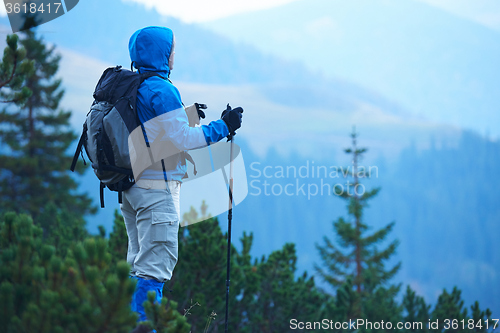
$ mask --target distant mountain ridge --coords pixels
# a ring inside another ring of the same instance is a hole
[[[378,92],[415,114],[436,121],[475,130],[483,134],[488,132],[495,137],[500,137],[500,65],[500,33],[418,1],[410,0],[356,0],[352,1],[334,0],[302,0],[271,9],[237,15],[204,24],[208,28],[225,36],[236,42],[249,44],[264,52],[292,60],[300,61],[330,77],[339,77]]]

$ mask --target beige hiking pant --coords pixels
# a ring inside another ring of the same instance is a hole
[[[131,275],[147,279],[154,279],[160,282],[170,280],[178,258],[178,235],[180,215],[180,206],[179,199],[181,183],[179,181],[149,180],[140,179],[133,187],[123,193],[123,202],[121,206],[129,241],[128,246],[127,261],[131,267]]]

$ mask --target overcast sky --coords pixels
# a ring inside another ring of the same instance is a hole
[[[177,17],[186,22],[205,22],[239,13],[275,7],[288,3],[293,2],[298,0],[208,0],[122,0],[125,2],[136,2],[145,4],[148,8],[155,7],[160,14]]]
[[[239,13],[274,7],[300,0],[209,0],[122,0],[125,1],[142,3],[149,8],[155,7],[158,12],[164,15],[177,17],[185,22],[205,22]],[[500,0],[416,0],[421,1],[489,27],[494,29],[500,31]]]
[[[240,13],[275,7],[288,3],[301,0],[191,0],[121,0],[125,2],[135,2],[144,4],[148,9],[153,7],[161,14],[178,18],[186,22],[206,22]],[[459,16],[476,22],[496,30],[500,32],[500,0],[416,0],[427,3]],[[0,15],[5,16],[6,14],[4,6],[0,5]],[[354,1],[352,0],[343,0],[346,1]]]
[[[158,12],[164,15],[178,18],[186,22],[204,22],[209,21],[239,13],[256,10],[270,8],[298,0],[208,0],[121,0],[124,2],[135,2],[144,4],[148,8],[155,7]],[[6,11],[5,6],[0,5],[0,16],[6,16]]]

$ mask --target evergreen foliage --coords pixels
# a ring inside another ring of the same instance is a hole
[[[179,302],[180,309],[188,309],[191,305],[191,300],[200,305],[191,309],[188,319],[194,330],[197,331],[204,327],[209,315],[214,311],[217,315],[212,326],[219,326],[224,324],[225,286],[227,240],[223,235],[216,219],[211,218],[203,222],[181,228],[179,232],[179,260],[169,287],[173,289],[172,297]],[[231,287],[234,291],[241,274],[240,268],[236,265],[235,258],[237,254],[236,250],[233,246],[232,253],[232,283]],[[192,209],[191,214],[195,218],[197,213]],[[231,301],[235,302],[233,293]]]
[[[486,309],[485,311],[482,311],[479,306],[479,302],[477,301],[470,307],[471,311],[471,315],[472,315],[470,319],[472,319],[474,324],[474,328],[473,329],[469,329],[469,331],[474,332],[488,332],[491,330],[484,324],[486,320],[487,321],[489,322],[491,326],[494,326],[492,321],[492,313],[490,309]],[[478,325],[478,323],[482,323],[482,325]]]
[[[135,282],[128,278],[129,268],[125,262],[120,262],[116,265],[111,265],[111,256],[107,251],[107,241],[101,238],[88,238],[82,243],[75,244],[65,257],[58,255],[54,246],[44,241],[42,229],[34,224],[28,215],[18,215],[8,212],[0,224],[0,293],[2,301],[0,305],[0,332],[19,332],[126,332],[134,326],[137,316],[130,311],[130,300],[135,287]]]
[[[285,332],[290,330],[290,319],[295,318],[312,321],[327,317],[327,309],[334,307],[333,302],[316,288],[313,278],[305,273],[297,279],[295,278],[297,258],[293,244],[285,244],[282,249],[258,260],[251,257],[250,253],[253,237],[244,233],[241,239],[242,251],[232,248],[229,326],[230,331],[239,332]],[[180,257],[171,282],[172,298],[178,300],[180,308],[184,310],[194,332],[221,332],[224,328],[225,291],[227,235],[222,233],[217,219],[204,216],[204,210],[202,205],[202,216],[207,218],[204,222],[190,225],[180,230],[179,239],[179,249]],[[197,219],[197,212],[193,210],[183,218],[188,219]]]
[[[361,328],[357,332],[434,332],[426,327],[430,318],[452,318],[457,315],[452,305],[457,301],[456,291],[452,297],[444,291],[433,311],[429,305],[408,286],[402,302],[396,299],[398,287],[385,284],[371,285],[365,281],[363,291],[359,294],[353,282],[354,276],[349,276],[336,290],[336,295],[332,296],[315,287],[314,279],[305,273],[296,279],[296,259],[294,244],[285,244],[282,249],[258,260],[251,257],[250,252],[254,235],[244,233],[241,239],[242,250],[232,249],[232,264],[230,297],[229,330],[237,332],[295,332],[290,326],[290,320],[294,318],[304,322],[318,323],[326,318],[335,322],[346,322],[360,318],[373,322],[410,323],[421,323],[421,328],[415,325],[409,329],[398,329],[384,330]],[[179,259],[170,286],[173,290],[169,297],[179,301],[179,309],[183,309],[185,317],[192,326],[192,332],[222,332],[224,325],[224,306],[227,235],[222,234],[218,220],[204,216],[204,205],[202,205],[202,217],[207,218],[201,223],[193,224],[180,229],[179,238],[180,242]],[[476,321],[481,317],[483,321],[492,315],[489,310],[481,311],[477,303],[470,309],[474,308]],[[196,211],[192,209],[184,218],[198,220]],[[367,282],[374,270],[370,263],[367,270],[373,270],[365,274]],[[336,332],[350,332],[353,330],[329,330]],[[163,294],[167,294],[170,290],[167,286]],[[364,311],[359,315],[359,309]]]
[[[426,304],[425,301],[422,297],[416,295],[416,292],[411,289],[408,285],[403,299],[404,319],[403,317],[405,323],[412,323],[417,322],[426,323],[430,317],[429,311],[431,306]],[[426,325],[421,328],[415,327],[413,326],[406,331],[409,332],[418,332],[425,333],[430,332]]]
[[[340,289],[342,304],[337,304],[345,310],[344,314],[345,318],[365,318],[369,320],[376,320],[382,317],[395,319],[395,314],[400,313],[399,308],[394,299],[399,290],[399,286],[389,284],[389,280],[396,274],[400,267],[400,263],[389,269],[385,267],[387,262],[395,253],[398,243],[396,239],[385,248],[379,249],[378,245],[384,241],[392,230],[395,223],[390,223],[385,227],[368,235],[369,226],[364,222],[363,211],[368,205],[368,201],[378,194],[379,187],[366,192],[360,179],[370,177],[369,172],[359,167],[359,163],[367,149],[357,147],[357,136],[355,129],[351,135],[352,141],[352,148],[344,149],[346,153],[352,156],[353,166],[349,168],[353,183],[347,182],[347,187],[345,191],[338,191],[337,195],[346,200],[350,221],[340,217],[333,225],[338,244],[325,236],[323,245],[316,245],[325,268],[315,265],[318,274],[335,289]],[[347,289],[352,283],[355,293]]]
[[[109,250],[112,256],[112,261],[116,263],[121,260],[125,260],[128,248],[128,237],[125,225],[123,216],[119,214],[118,210],[115,210],[114,215],[113,229],[109,236]]]
[[[243,322],[248,322],[248,326],[240,331],[247,332],[285,332],[290,330],[290,320],[295,318],[301,321],[319,322],[325,318],[329,318],[334,306],[332,300],[325,294],[321,292],[316,288],[313,277],[309,277],[305,271],[299,278],[295,279],[297,257],[294,244],[284,244],[282,249],[271,253],[268,258],[262,258],[257,267],[258,288],[254,294],[250,294],[251,301],[240,305],[244,313]]]
[[[191,327],[187,322],[186,317],[181,315],[177,310],[177,303],[173,301],[169,301],[166,297],[162,298],[161,304],[155,303],[155,292],[150,291],[148,294],[148,300],[144,302],[144,309],[149,320],[145,322],[145,326],[155,330],[159,333],[187,333],[191,332]]]
[[[0,226],[0,332],[129,332],[136,324],[137,316],[130,311],[130,302],[135,286],[135,280],[128,278],[130,268],[125,262],[113,257],[119,251],[112,251],[106,237],[87,237],[84,242],[72,244],[65,255],[58,254],[55,247],[44,240],[42,227],[34,225],[29,216],[6,213]],[[335,297],[320,291],[306,273],[295,279],[296,254],[293,244],[286,244],[281,250],[253,262],[250,254],[252,235],[242,236],[243,250],[233,254],[234,265],[230,304],[230,330],[240,332],[290,332],[290,319],[296,318],[304,322],[319,322],[325,318],[335,321],[362,318],[373,321],[423,323],[423,329],[407,329],[400,332],[487,332],[485,320],[489,318],[490,328],[493,323],[491,310],[482,311],[477,302],[471,306],[471,317],[467,313],[458,288],[449,293],[444,290],[432,312],[424,300],[408,287],[400,307],[395,299],[386,294],[387,290],[379,286],[371,297],[360,298],[350,277],[338,289]],[[182,229],[184,249],[181,255],[192,260],[180,261],[174,273],[173,293],[157,304],[152,293],[144,304],[149,321],[142,323],[163,333],[221,332],[223,328],[223,312],[224,306],[225,256],[216,257],[225,253],[225,235],[221,232],[216,219],[211,219]],[[472,318],[476,324],[473,329],[459,330],[444,330],[444,319],[464,319],[467,325]],[[116,214],[116,227],[110,235],[122,249],[128,240],[117,236],[123,232],[120,216]],[[364,301],[365,317],[349,317],[359,300]],[[425,326],[429,320],[440,320],[440,330],[428,330]],[[370,330],[360,329],[359,332],[381,332],[384,330]],[[179,307],[186,310],[183,317],[178,311]],[[188,250],[199,250],[190,256]],[[482,319],[482,326],[477,325]]]
[[[6,37],[7,46],[4,50],[2,61],[0,65],[0,97],[4,103],[12,103],[23,104],[30,97],[32,93],[30,89],[23,85],[26,76],[32,75],[33,69],[33,62],[29,59],[26,58],[26,49],[19,47],[19,38],[15,33]]]
[[[445,289],[439,297],[435,308],[432,313],[433,319],[438,319],[440,324],[440,328],[444,330],[445,320],[448,319],[455,319],[459,321],[467,318],[467,311],[464,306],[464,302],[461,298],[461,292],[455,287],[450,294]],[[457,332],[464,332],[466,331],[460,330],[454,330]]]
[[[486,326],[486,320],[488,320],[491,326],[491,312],[488,308],[484,311],[480,310],[477,300],[471,307],[472,313],[472,317],[468,317],[468,312],[461,297],[461,291],[455,286],[450,294],[445,288],[439,297],[436,305],[431,315],[433,321],[438,320],[439,326],[439,332],[454,332],[458,333],[481,332],[486,332],[490,331]]]
[[[36,222],[40,224],[45,231],[58,218],[66,223],[73,223],[72,228],[78,228],[77,234],[82,236],[85,232],[83,217],[95,211],[90,199],[85,195],[75,193],[78,184],[70,175],[68,169],[72,158],[66,154],[76,136],[69,123],[71,112],[60,110],[59,105],[64,92],[61,86],[61,80],[55,78],[61,57],[55,53],[55,46],[47,47],[43,39],[31,30],[26,30],[19,42],[23,47],[16,51],[17,37],[9,37],[6,55],[2,63],[0,75],[10,70],[16,60],[16,52],[19,59],[25,54],[25,59],[17,67],[22,73],[9,82],[10,88],[4,93],[13,95],[12,102],[0,112],[0,200],[0,211],[14,211],[30,214]],[[27,92],[15,93],[18,86],[28,89],[31,95],[26,99]],[[50,209],[51,214],[46,214],[42,219],[38,218]],[[68,219],[68,213],[74,217]],[[83,167],[77,170],[82,173]]]

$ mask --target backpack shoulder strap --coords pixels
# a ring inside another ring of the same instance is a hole
[[[141,76],[141,80],[140,83],[141,83],[147,79],[155,76],[160,78],[164,80],[168,80],[166,78],[155,72],[148,72],[139,74]]]

